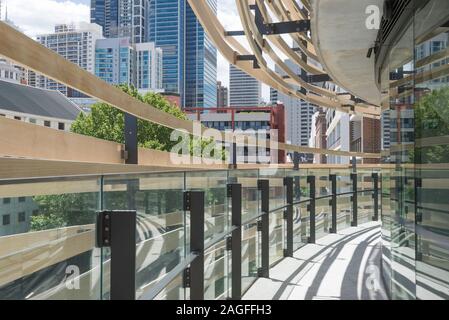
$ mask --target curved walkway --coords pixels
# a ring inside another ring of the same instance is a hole
[[[343,230],[336,234],[330,234],[318,240],[316,244],[309,244],[296,251],[293,258],[286,258],[270,269],[270,278],[260,278],[249,290],[242,299],[249,300],[312,300],[316,299],[335,300],[381,300],[388,299],[380,274],[381,251],[380,246],[380,222],[371,222],[360,226]]]

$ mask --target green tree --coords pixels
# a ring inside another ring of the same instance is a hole
[[[121,111],[105,103],[98,103],[93,105],[91,111],[88,115],[81,113],[71,127],[71,132],[90,136],[105,140],[112,141],[119,143],[124,143],[124,113]],[[172,147],[178,143],[177,141],[171,141],[170,136],[173,130],[157,124],[144,120],[138,119],[138,143],[140,147],[148,148],[157,150],[170,151]],[[153,93],[148,93],[144,95],[140,95],[134,87],[121,84],[120,88],[126,93],[142,102],[154,107],[180,119],[187,120],[186,115],[176,106],[169,103],[164,97],[159,94]]]
[[[416,103],[414,112],[415,116],[415,136],[416,140],[425,139],[430,139],[449,135],[449,88],[445,87],[431,92],[424,96]],[[421,164],[444,163],[449,163],[449,145],[437,145],[420,147],[418,144],[411,153],[410,151],[410,158],[413,163]]]

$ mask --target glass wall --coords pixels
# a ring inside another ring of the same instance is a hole
[[[392,299],[449,299],[449,201],[449,138],[449,32],[446,25],[449,20],[449,2],[432,0],[427,2],[413,1],[414,9],[404,12],[409,17],[405,21],[403,30],[389,47],[388,56],[381,70],[382,90],[385,94],[384,100],[385,116],[389,118],[391,144],[389,150],[385,150],[382,193],[383,249],[383,274],[391,293]]]

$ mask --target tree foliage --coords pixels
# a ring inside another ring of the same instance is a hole
[[[92,106],[91,114],[86,115],[81,113],[71,128],[72,132],[119,143],[125,143],[124,128],[124,113],[121,111],[105,103],[98,103]],[[138,119],[138,143],[140,147],[166,151],[170,151],[177,141],[170,141],[170,136],[173,130],[157,124],[144,120]],[[120,87],[123,91],[142,102],[154,107],[178,118],[186,120],[186,115],[176,106],[169,103],[161,94],[149,93],[142,95],[132,86],[122,85]]]
[[[422,97],[415,105],[415,137],[417,140],[424,139],[430,139],[449,135],[449,88],[445,87],[434,91]],[[449,163],[449,145],[437,145],[421,147],[417,144],[410,157],[413,162],[417,164],[445,163]]]

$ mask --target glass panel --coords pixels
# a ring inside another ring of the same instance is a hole
[[[358,216],[358,222],[359,224],[363,224],[372,221],[372,219],[374,215],[374,207],[373,192],[371,191],[366,191],[362,192],[358,192],[358,197],[357,202],[358,208],[357,212]]]
[[[150,174],[118,176],[108,176],[104,178],[104,209],[109,210],[137,210],[136,241],[136,295],[137,299],[144,291],[153,287],[157,281],[179,264],[186,254],[185,246],[187,233],[185,231],[186,222],[183,207],[184,173],[168,173],[166,174]],[[108,283],[105,283],[104,294],[108,296],[109,290]],[[107,252],[104,257],[105,262],[109,260],[110,256]]]
[[[341,195],[337,196],[337,230],[339,231],[351,227],[352,215],[352,203],[350,199],[351,195],[349,194],[345,194],[347,195]]]
[[[183,286],[183,274],[181,274],[177,277],[166,287],[156,296],[154,300],[185,300],[189,298],[187,297],[186,296],[187,291]]]
[[[230,215],[228,212],[227,202],[228,200],[227,195],[228,171],[217,171],[213,172],[186,172],[186,190],[194,190],[205,191],[205,244],[215,236],[229,230],[230,222]]]
[[[295,251],[308,243],[308,238],[310,235],[310,217],[309,213],[307,209],[309,202],[302,202],[294,206],[294,221],[293,242],[293,246]]]
[[[352,183],[350,177],[351,172],[350,169],[331,169],[331,174],[335,174],[337,178],[337,194],[345,193],[353,191],[352,190]]]
[[[246,292],[251,285],[256,281],[257,277],[257,271],[260,265],[258,261],[259,253],[258,239],[257,224],[257,220],[253,220],[253,222],[242,226],[242,293]]]
[[[204,281],[205,291],[204,296],[205,300],[215,300],[219,299],[222,300],[228,298],[228,278],[231,276],[229,268],[228,258],[228,251],[226,251],[226,239],[206,250],[204,257]]]
[[[390,173],[387,169],[382,172],[382,180],[381,197],[382,201],[381,208],[382,216],[381,214],[382,226],[381,230],[382,244],[382,274],[383,278],[388,290],[391,291],[391,235],[393,211],[390,192]]]
[[[416,177],[421,179],[421,186],[417,188],[416,199],[417,203],[416,214],[417,219],[416,224],[416,295],[418,299],[449,299],[449,164],[449,58],[449,32],[443,28],[435,29],[449,20],[449,3],[445,1],[437,1],[433,0],[415,16],[415,55],[416,62],[414,119],[415,123],[415,143],[413,152],[416,168]]]
[[[269,179],[270,195],[270,201],[269,203],[270,211],[272,211],[282,207],[285,205],[285,189],[284,185],[285,169],[261,169],[259,173],[260,179]]]
[[[390,162],[394,164],[393,170],[390,181],[391,185],[391,197],[393,213],[391,235],[392,299],[414,299],[416,278],[413,263],[415,256],[415,250],[414,241],[411,241],[414,236],[414,212],[405,204],[411,193],[413,197],[413,189],[409,188],[413,173],[410,177],[407,168],[413,168],[413,158],[410,152],[413,148],[415,138],[413,125],[414,121],[414,63],[413,26],[409,25],[402,37],[395,45],[390,53],[389,60],[389,73],[398,75],[401,80],[389,80],[390,104],[391,138]]]
[[[316,197],[326,196],[327,195],[331,195],[332,193],[330,179],[329,180],[330,170],[328,169],[309,169],[308,171],[308,175],[313,176],[315,176],[316,190]]]
[[[283,216],[284,210],[279,210],[274,212],[269,215],[269,235],[270,265],[274,265],[276,263],[284,257],[284,251],[283,253],[284,245],[284,220]]]
[[[316,223],[315,229],[316,235],[316,239],[319,239],[325,236],[329,233],[329,228],[331,228],[331,207],[329,206],[329,202],[331,198],[325,198],[316,200],[316,207],[315,211]]]
[[[76,178],[70,179],[51,180],[12,184],[0,184],[0,300],[45,299],[70,300],[94,300],[101,299],[101,249],[95,248],[95,227],[96,213],[100,208],[101,179],[97,178]]]
[[[259,203],[258,178],[258,170],[230,170],[229,173],[229,183],[238,183],[242,185],[242,222],[248,221],[258,216],[259,212]]]

